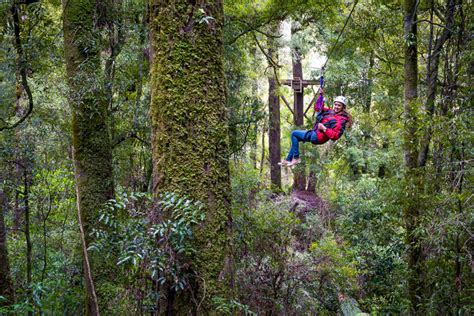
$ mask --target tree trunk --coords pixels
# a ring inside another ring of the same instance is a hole
[[[156,199],[161,192],[174,192],[204,203],[205,221],[199,228],[195,229],[194,246],[197,250],[190,268],[200,277],[193,280],[192,297],[190,292],[181,293],[174,298],[174,312],[178,314],[196,313],[207,314],[212,310],[211,298],[216,297],[227,297],[231,290],[232,278],[228,279],[231,263],[228,239],[231,225],[231,217],[229,205],[230,195],[230,184],[228,162],[228,119],[225,107],[226,101],[226,90],[223,66],[223,5],[221,1],[192,1],[178,0],[173,3],[150,1],[152,15],[150,22],[152,54],[151,75],[151,107],[153,174],[153,192]],[[192,304],[192,299],[203,304]],[[165,218],[170,214],[163,214]]]
[[[95,0],[70,0],[64,2],[63,13],[64,44],[69,92],[69,103],[72,109],[72,132],[77,198],[77,202],[85,240],[81,244],[86,248],[93,240],[90,234],[93,227],[97,225],[99,210],[106,201],[113,197],[112,162],[112,150],[107,121],[108,116],[106,95],[105,95],[100,64],[100,56],[99,33],[95,26],[94,17],[98,15]],[[83,248],[86,285],[87,314],[99,314],[94,299],[94,286],[92,279],[98,283],[105,272],[100,270],[101,259],[97,256],[92,256]],[[90,256],[90,275],[87,274],[87,256]]]
[[[380,162],[378,169],[378,174],[377,176],[382,179],[383,178],[385,177],[386,171],[386,161],[384,160]],[[382,150],[385,154],[387,152],[389,147],[389,143],[387,139],[384,139],[383,142],[382,146]]]
[[[418,92],[418,86],[417,41],[417,24],[415,23],[416,17],[416,0],[405,0],[404,37],[405,35],[405,54],[404,73],[405,77],[404,86],[404,95],[405,121],[404,132],[405,163],[408,169],[417,167],[417,143],[415,139],[417,128]]]
[[[375,63],[375,55],[373,51],[370,53],[369,60],[369,68],[367,72],[367,84],[364,88],[365,92],[365,97],[363,109],[364,113],[370,113],[371,109],[372,98],[373,84],[373,75]]]
[[[262,175],[264,167],[265,161],[265,139],[266,129],[265,124],[262,128],[262,132],[261,145],[262,146],[261,151],[261,155],[259,172],[260,176]]]
[[[250,147],[250,151],[249,155],[253,168],[257,170],[257,159],[258,137],[258,123],[260,123],[256,120],[252,124],[253,133],[253,137],[251,138]],[[253,97],[251,117],[255,118],[259,110],[258,91],[258,84],[256,80],[252,85],[252,99]],[[257,50],[256,46],[251,49],[251,54],[253,58],[254,63],[256,63],[257,56],[256,54]],[[255,68],[258,65],[254,65]]]
[[[301,88],[301,92],[294,92],[294,122],[296,129],[303,129],[304,121],[304,88]],[[305,165],[303,160],[294,170],[294,182],[293,189],[296,190],[301,191],[306,189],[306,178]],[[294,53],[292,61],[293,73],[293,79],[299,78],[303,81],[303,75],[301,55],[300,51],[298,47],[296,47]],[[294,31],[295,25],[292,25],[292,36],[294,35]]]
[[[408,267],[409,271],[408,284],[409,297],[414,314],[418,314],[421,308],[423,293],[422,256],[421,239],[419,235],[420,217],[421,204],[419,200],[420,196],[421,178],[417,164],[417,144],[416,133],[417,129],[418,91],[418,85],[417,78],[418,74],[417,53],[417,27],[416,20],[417,0],[405,0],[404,34],[405,38],[404,91],[405,95],[404,100],[405,117],[404,136],[404,146],[406,171],[405,176],[405,191],[406,198],[404,202],[404,213],[406,229],[406,241],[408,248]]]
[[[269,90],[268,96],[269,118],[269,147],[270,169],[270,174],[272,189],[277,192],[281,190],[281,166],[277,164],[281,159],[281,145],[280,140],[281,136],[280,125],[280,99],[278,95],[276,77],[272,71],[272,76],[268,76]],[[277,63],[278,63],[278,56],[276,44],[273,38],[269,36],[268,41],[268,48],[269,46],[268,54],[271,59]],[[279,25],[277,24],[272,30],[272,34],[279,35]]]
[[[316,192],[317,180],[316,172],[313,170],[312,169],[309,173],[308,178],[308,183],[307,188],[306,190],[310,192],[315,193]]]
[[[438,71],[441,54],[441,52],[447,40],[451,37],[454,24],[455,2],[454,0],[447,0],[445,17],[446,21],[446,26],[440,36],[435,41],[433,50],[428,57],[427,82],[428,86],[427,97],[425,108],[430,119],[433,116],[435,108],[435,102],[438,83]],[[418,165],[422,167],[426,165],[431,138],[432,130],[430,123],[426,128],[421,144],[421,149],[418,158]],[[430,34],[431,37],[434,34]]]
[[[33,300],[32,293],[30,289],[32,283],[32,246],[30,230],[30,214],[29,199],[30,197],[29,193],[30,189],[29,168],[28,170],[29,165],[26,161],[26,159],[22,159],[24,163],[22,167],[23,171],[24,182],[23,201],[23,205],[25,221],[24,229],[26,244],[26,261],[28,293],[29,298]],[[28,311],[28,315],[33,315],[33,311]]]
[[[3,188],[0,188],[0,296],[6,297],[5,301],[0,302],[0,306],[6,306],[10,305],[14,303],[14,290],[13,283],[11,278],[8,253],[6,233],[7,233],[5,225],[4,214],[8,208],[7,196],[3,190]],[[1,180],[0,183],[4,183]]]

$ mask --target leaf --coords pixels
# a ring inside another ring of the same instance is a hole
[[[131,256],[127,256],[127,257],[120,259],[117,263],[117,265],[121,265],[127,261],[131,258]]]

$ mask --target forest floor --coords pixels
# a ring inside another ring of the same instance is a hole
[[[292,205],[290,212],[296,212],[297,217],[304,218],[307,213],[316,210],[321,219],[325,221],[335,219],[335,213],[330,210],[328,203],[318,196],[316,193],[304,190],[305,191],[294,191],[291,195]]]

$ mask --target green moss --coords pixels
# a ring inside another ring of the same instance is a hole
[[[222,6],[214,3],[201,4],[208,16],[213,16],[210,23],[203,22],[199,8],[192,8],[187,1],[176,1],[173,5],[161,5],[151,25],[154,59],[151,69],[151,85],[152,95],[151,114],[153,134],[152,146],[154,162],[154,195],[164,191],[173,191],[204,202],[206,206],[206,222],[196,232],[196,245],[198,252],[194,260],[194,268],[203,280],[199,282],[198,292],[201,297],[206,292],[204,305],[209,308],[211,296],[227,296],[228,286],[222,278],[225,258],[228,253],[227,226],[229,218],[229,198],[230,187],[227,155],[228,149],[228,137],[227,116],[225,108],[226,99],[223,67],[222,26]],[[190,11],[195,14],[190,17]]]
[[[94,239],[90,234],[98,220],[99,210],[107,200],[113,197],[112,162],[112,151],[107,122],[108,120],[107,105],[101,79],[100,52],[98,34],[94,24],[94,14],[96,2],[87,0],[71,0],[64,3],[64,36],[69,92],[69,103],[73,110],[72,126],[76,183],[87,245]],[[96,256],[90,258],[93,279],[98,284],[107,278],[103,273],[103,259]],[[98,292],[99,303],[103,293]]]

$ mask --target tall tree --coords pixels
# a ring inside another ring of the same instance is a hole
[[[431,118],[435,111],[435,104],[438,82],[438,73],[441,54],[443,48],[446,42],[451,36],[453,32],[455,8],[455,0],[446,0],[446,12],[444,18],[446,22],[446,25],[440,35],[435,40],[433,49],[429,48],[429,52],[426,78],[428,87],[427,92],[427,99],[425,105],[427,113]],[[418,163],[421,167],[425,166],[428,158],[428,154],[432,131],[431,125],[428,125],[422,140],[418,159]],[[431,17],[430,45],[433,40],[433,22]],[[432,11],[434,11],[434,3],[432,3]]]
[[[16,109],[17,115],[22,118],[8,128],[15,128],[15,137],[18,144],[22,144],[25,137],[18,125],[22,122],[32,113],[33,107],[33,97],[27,79],[27,71],[28,65],[25,56],[21,39],[20,13],[20,6],[14,2],[11,9],[15,41],[15,46],[17,54],[17,90],[19,90],[16,94]],[[31,291],[33,265],[32,260],[32,246],[30,226],[30,212],[31,214],[30,204],[31,168],[32,170],[31,158],[27,149],[20,145],[17,149],[17,156],[14,162],[15,166],[17,179],[22,179],[23,186],[21,191],[17,190],[17,201],[21,195],[21,207],[18,207],[18,213],[24,215],[24,230],[26,245],[26,280],[27,288],[26,293],[32,300],[32,289]],[[23,103],[23,89],[27,96],[29,105],[26,113],[22,116],[21,104]],[[33,311],[28,311],[27,315],[33,315]]]
[[[420,171],[417,162],[418,154],[416,134],[417,129],[418,97],[418,74],[417,33],[416,14],[418,2],[415,0],[405,0],[404,7],[404,24],[405,52],[404,73],[405,77],[404,86],[404,103],[405,115],[404,138],[405,167],[406,195],[404,205],[404,212],[406,231],[406,240],[408,247],[408,263],[409,273],[408,284],[409,298],[414,312],[417,313],[421,307],[423,292],[422,252],[419,228],[421,214],[420,213],[421,207],[419,199],[420,195],[421,181]]]
[[[192,269],[196,277],[190,291],[175,297],[173,290],[168,291],[168,312],[182,314],[191,311],[202,313],[211,309],[211,299],[218,297],[226,297],[230,289],[229,284],[225,283],[229,250],[228,231],[231,218],[229,207],[229,197],[230,187],[228,163],[228,134],[226,105],[226,92],[223,65],[223,5],[221,0],[193,1],[180,0],[171,2],[157,1],[152,0],[150,4],[152,15],[150,21],[152,53],[151,78],[151,106],[153,173],[153,192],[156,198],[161,192],[170,191],[204,202],[206,217],[204,224],[195,230],[195,247],[197,251],[192,260]],[[170,214],[162,214],[165,218]]]
[[[73,150],[77,195],[77,202],[82,234],[82,249],[84,256],[84,270],[86,285],[87,314],[98,314],[97,300],[95,294],[93,280],[100,278],[99,257],[90,257],[87,251],[87,247],[93,240],[91,234],[93,227],[97,225],[99,210],[104,203],[113,196],[112,163],[112,150],[107,121],[108,116],[107,103],[101,78],[99,34],[95,18],[97,14],[96,1],[88,0],[71,0],[63,3],[64,46],[66,61],[66,67],[69,90],[69,103],[72,109],[72,128]]]
[[[253,130],[252,136],[250,144],[250,149],[249,156],[254,169],[257,169],[257,159],[258,137],[258,125],[260,123],[256,120],[253,124],[252,130]],[[259,109],[258,90],[258,82],[255,80],[252,84],[252,94],[254,97],[252,104],[252,108],[251,117],[255,117]],[[258,62],[257,57],[257,49],[255,46],[251,48],[251,53],[253,58],[253,62],[257,67],[256,63]]]
[[[269,118],[269,149],[270,171],[271,182],[275,190],[281,190],[281,167],[277,164],[281,159],[281,148],[280,137],[281,133],[280,126],[280,100],[277,89],[277,80],[275,72],[272,72],[268,78],[269,90],[268,96]],[[275,39],[272,37],[268,37],[268,55],[272,63],[278,63],[278,54]],[[272,27],[271,33],[278,36],[279,30],[279,23]],[[276,71],[275,67],[273,71]]]
[[[433,21],[434,2],[431,3],[431,10],[427,73],[427,97],[425,105],[428,118],[423,137],[418,138],[418,114],[421,101],[418,96],[418,56],[417,11],[418,1],[406,0],[405,5],[404,33],[405,37],[405,59],[404,70],[405,80],[404,84],[405,92],[404,106],[405,110],[404,147],[406,171],[406,189],[407,197],[404,210],[407,233],[408,255],[408,265],[410,270],[409,285],[409,294],[412,307],[415,313],[420,311],[425,291],[425,280],[423,265],[423,258],[421,230],[421,224],[423,204],[424,184],[426,177],[424,167],[426,166],[431,138],[433,121],[431,119],[435,112],[435,103],[438,81],[439,64],[443,47],[451,36],[454,28],[455,0],[446,0],[446,10],[443,18],[445,25],[442,32],[434,40]]]

